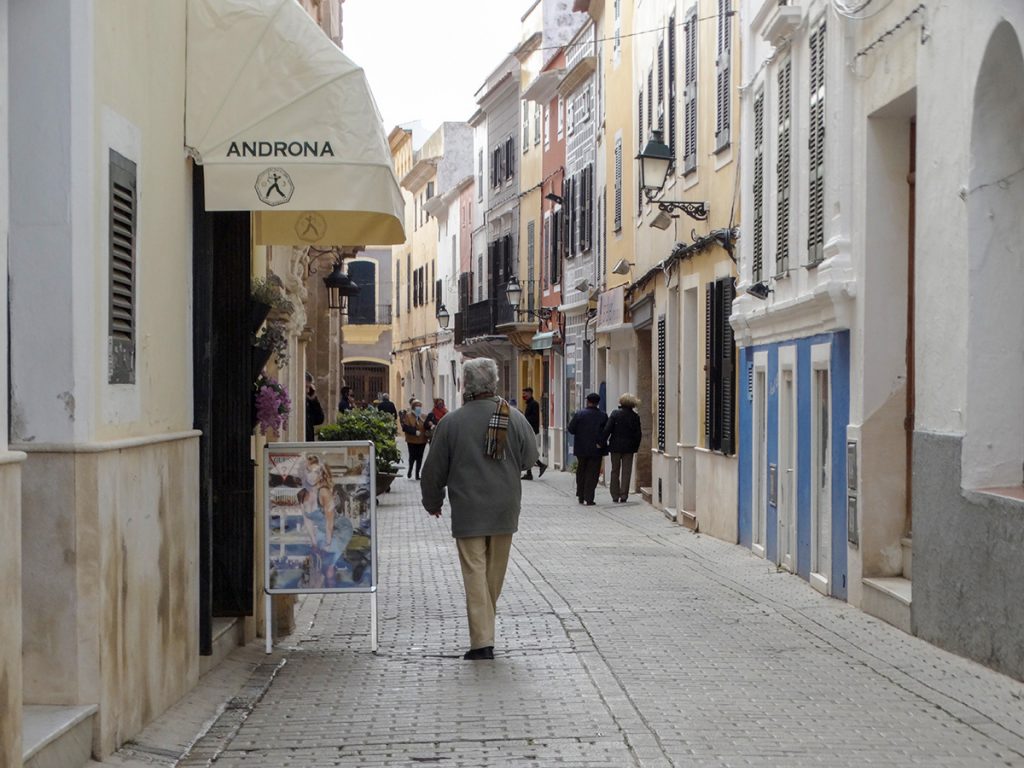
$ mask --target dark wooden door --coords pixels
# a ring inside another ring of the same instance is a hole
[[[250,287],[250,212],[205,212],[202,169],[196,166],[194,175],[193,304],[194,336],[194,425],[201,431],[199,480],[200,496],[200,653],[209,654],[212,649],[212,616],[247,616],[253,612],[254,534],[254,479],[250,448],[253,380],[251,342]]]

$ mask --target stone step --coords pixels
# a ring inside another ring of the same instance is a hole
[[[864,592],[861,608],[868,614],[881,619],[906,632],[911,633],[912,582],[908,578],[898,577],[863,578]]]
[[[901,539],[902,557],[902,574],[905,579],[912,580],[912,539],[908,537]]]
[[[697,529],[697,516],[695,511],[683,510],[679,510],[677,516],[677,522],[684,527],[696,531]]]
[[[94,705],[78,706],[23,705],[23,768],[82,768],[91,758],[93,734],[93,722],[98,708]]]
[[[219,618],[212,619],[212,652],[210,656],[200,656],[200,676],[204,675],[218,665],[237,647],[244,644],[244,619],[238,618]]]

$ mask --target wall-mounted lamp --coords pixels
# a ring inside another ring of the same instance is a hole
[[[705,202],[655,200],[656,196],[663,190],[670,169],[674,161],[672,150],[662,142],[662,132],[655,130],[643,151],[634,158],[640,161],[640,183],[648,203],[656,203],[661,213],[651,224],[660,229],[667,228],[671,220],[671,214],[675,211],[681,211],[691,218],[702,221],[708,218],[709,210]],[[666,219],[661,219],[661,214],[665,214]]]
[[[768,287],[767,281],[761,281],[751,285],[746,289],[746,293],[760,300],[767,300],[768,294],[773,292],[773,289]]]
[[[625,259],[620,259],[613,267],[611,271],[613,274],[622,275],[626,275],[630,272],[634,262],[630,262]]]
[[[328,304],[330,309],[338,309],[344,314],[347,308],[347,303],[349,298],[359,293],[359,286],[343,271],[343,262],[339,258],[334,264],[332,272],[323,280],[328,292]]]
[[[438,309],[436,316],[440,329],[447,330],[450,322],[450,314],[443,303],[442,303]]]
[[[563,198],[559,195],[553,192],[552,192],[545,195],[545,199],[560,205],[563,204]]]
[[[589,292],[593,287],[589,280],[583,279],[574,285],[575,290],[582,292]]]
[[[536,317],[542,320],[550,319],[552,313],[552,309],[542,307],[538,309],[519,309],[519,305],[522,299],[523,290],[517,278],[513,276],[506,285],[505,291],[508,302],[515,310],[518,315],[525,315],[529,317]]]

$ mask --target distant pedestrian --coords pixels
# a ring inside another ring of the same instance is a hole
[[[317,396],[313,377],[311,373],[305,372],[306,399],[305,420],[305,441],[312,442],[315,438],[315,426],[323,424],[325,420],[325,414]]]
[[[410,403],[411,409],[404,414],[401,421],[401,426],[405,435],[409,456],[409,464],[407,477],[411,478],[415,468],[415,479],[420,480],[423,457],[428,439],[422,411],[422,403],[414,398]]]
[[[390,415],[397,420],[398,413],[395,404],[389,399],[389,394],[385,392],[386,393],[381,393],[381,399],[377,409]]]
[[[536,465],[539,469],[538,477],[542,476],[547,468],[547,464],[543,461],[544,455],[544,438],[541,428],[541,412],[540,403],[533,396],[534,390],[530,387],[525,387],[522,392],[524,407],[524,415],[534,432],[539,456]],[[522,479],[527,480],[533,480],[532,468],[527,470]]]
[[[609,482],[609,489],[614,502],[626,502],[628,497],[634,456],[639,449],[642,438],[641,420],[635,410],[640,404],[638,399],[630,393],[625,393],[619,397],[619,407],[610,415],[603,431],[604,441],[610,453],[611,465],[611,476]]]
[[[432,436],[433,431],[441,420],[448,412],[443,398],[434,398],[434,403],[433,408],[430,413],[426,416],[424,422],[428,438]]]
[[[576,412],[568,425],[568,432],[574,436],[573,451],[577,460],[576,479],[576,488],[578,503],[590,506],[595,505],[595,493],[605,448],[603,432],[608,416],[599,409],[600,395],[596,393],[591,393],[586,396],[587,407]]]
[[[346,386],[341,388],[341,398],[338,404],[338,411],[344,413],[353,409],[353,406],[350,398],[351,388]]]
[[[456,540],[464,582],[471,648],[462,658],[469,660],[494,659],[496,605],[501,592],[513,535],[517,531],[521,504],[520,473],[532,466],[538,457],[532,431],[524,416],[503,399],[494,395],[498,384],[497,366],[491,358],[478,358],[465,362],[463,369],[464,404],[438,423],[424,469],[421,489],[423,506],[432,516],[440,517],[446,488],[451,507],[453,536]]]

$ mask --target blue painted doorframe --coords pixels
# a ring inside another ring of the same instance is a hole
[[[811,560],[812,435],[811,392],[812,370],[811,347],[825,343],[830,345],[829,379],[831,388],[831,445],[832,557],[831,590],[834,597],[847,598],[846,443],[850,396],[849,331],[844,331],[740,349],[741,370],[744,375],[744,393],[740,399],[739,430],[738,524],[741,544],[749,548],[752,544],[753,454],[753,362],[755,352],[767,351],[767,449],[765,459],[767,464],[778,464],[778,406],[779,348],[796,347],[797,422],[797,573],[808,580]],[[774,562],[778,559],[778,513],[766,496],[766,557]]]

